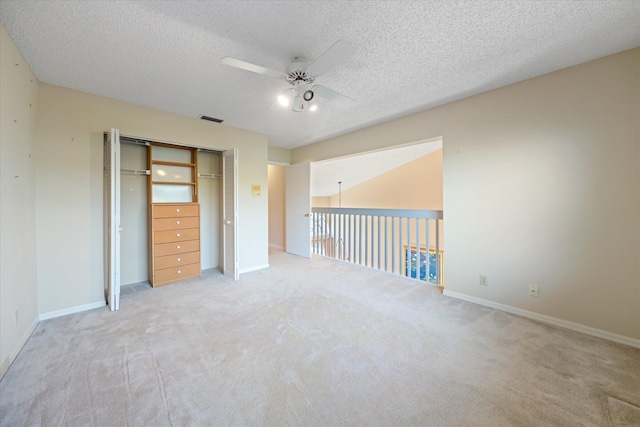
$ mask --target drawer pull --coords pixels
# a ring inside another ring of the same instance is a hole
[[[180,237],[180,233],[177,233],[176,236],[179,237]]]
[[[177,249],[180,249],[182,247],[179,245],[178,244]]]
[[[176,212],[180,212],[180,211],[179,207],[177,210],[176,208]]]
[[[179,262],[182,260],[179,258],[177,258],[177,261]]]
[[[176,224],[179,225],[180,223],[180,221],[176,221]]]
[[[181,274],[181,270],[178,270],[177,273],[180,274]]]

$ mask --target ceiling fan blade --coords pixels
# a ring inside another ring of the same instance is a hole
[[[338,41],[306,68],[308,73],[314,76],[318,76],[328,71],[338,64],[346,60],[355,52],[355,48],[350,44],[343,40],[338,40]]]
[[[284,77],[284,73],[247,62],[233,58],[229,57],[225,57],[222,59],[222,63],[229,66],[260,74],[266,75],[270,77],[276,78],[280,78]]]
[[[329,101],[338,103],[345,106],[350,106],[356,103],[355,100],[345,95],[341,94],[326,87],[319,85],[315,85],[313,88],[315,94]]]

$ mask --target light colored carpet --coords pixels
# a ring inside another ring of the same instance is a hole
[[[272,253],[270,269],[245,274],[238,283],[212,272],[201,279],[157,289],[148,288],[123,294],[120,312],[112,313],[105,308],[42,322],[0,384],[0,425],[4,426],[355,426],[579,426],[640,425],[640,350],[537,323],[526,319],[443,296],[437,287],[319,257],[308,260],[281,253]]]

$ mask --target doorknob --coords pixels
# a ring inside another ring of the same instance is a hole
[[[310,217],[310,215],[311,214],[307,213],[303,216],[308,217]]]

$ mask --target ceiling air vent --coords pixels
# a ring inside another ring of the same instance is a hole
[[[222,123],[224,121],[221,119],[219,119],[203,115],[202,116],[201,114],[200,119],[214,122],[218,123]]]

